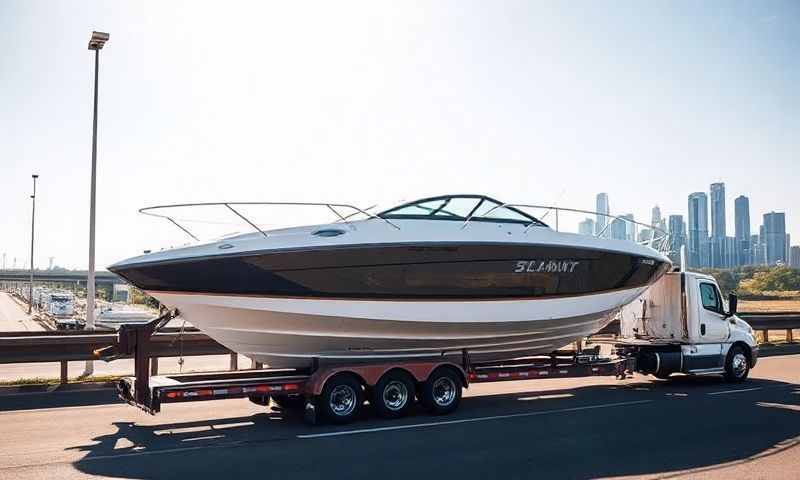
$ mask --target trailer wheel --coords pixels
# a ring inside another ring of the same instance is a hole
[[[459,375],[450,368],[437,368],[423,384],[420,400],[426,409],[431,413],[437,415],[444,415],[452,412],[458,407],[462,393],[462,383]]]
[[[341,424],[348,423],[354,420],[360,411],[364,400],[364,395],[362,387],[359,381],[351,375],[343,374],[345,375],[336,375],[327,381],[318,400],[319,407],[321,411],[327,419],[334,423]]]
[[[736,383],[743,382],[748,376],[750,367],[748,358],[743,348],[738,345],[734,345],[729,351],[725,361],[725,370],[724,377],[726,381]]]
[[[378,415],[384,418],[396,418],[404,416],[408,414],[413,404],[415,396],[415,387],[413,379],[405,372],[397,370],[392,370],[383,375],[372,390],[371,401]]]

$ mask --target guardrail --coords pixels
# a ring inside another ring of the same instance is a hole
[[[800,329],[800,312],[775,313],[763,312],[757,313],[742,313],[736,314],[743,320],[750,324],[753,330],[762,332],[763,338],[763,343],[769,343],[769,330],[786,330],[786,339],[789,343],[794,341],[792,329]]]
[[[117,332],[65,331],[50,331],[46,332],[0,332],[0,364],[19,363],[60,362],[60,380],[63,384],[68,381],[68,362],[75,361],[97,360],[95,350],[117,344],[118,337]],[[158,374],[158,358],[163,357],[198,356],[203,355],[230,355],[230,370],[238,370],[238,355],[196,329],[187,329],[165,328],[152,336],[147,352],[151,358],[151,374]],[[762,332],[764,343],[769,343],[769,330],[786,330],[786,341],[793,342],[792,329],[800,329],[800,312],[780,313],[759,312],[761,313],[740,313],[739,316],[750,324],[754,330]],[[598,335],[619,334],[619,322],[615,321],[599,332]],[[253,362],[253,368],[261,368],[260,364]],[[120,358],[131,358],[131,356],[121,356]]]
[[[118,337],[117,332],[61,331],[48,332],[0,332],[0,364],[17,363],[60,362],[60,380],[62,384],[68,382],[68,362],[75,361],[98,360],[93,351],[116,344]],[[152,375],[158,373],[158,358],[207,355],[230,355],[230,370],[238,370],[238,358],[236,354],[196,329],[180,331],[171,329],[153,334],[149,348]],[[117,358],[133,358],[130,356],[121,356]]]

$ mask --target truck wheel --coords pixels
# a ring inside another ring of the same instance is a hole
[[[462,383],[460,378],[456,372],[449,368],[439,368],[433,372],[422,386],[422,390],[420,400],[426,409],[431,413],[437,415],[449,414],[457,408],[461,398],[462,392]]]
[[[358,380],[350,375],[336,375],[327,381],[319,398],[318,402],[320,410],[327,419],[334,423],[341,424],[349,423],[355,419],[359,412],[364,400],[364,396],[362,387]]]
[[[371,401],[378,415],[384,418],[397,418],[407,415],[413,405],[415,394],[415,388],[413,379],[407,374],[401,371],[391,371],[384,374],[372,390]]]
[[[744,381],[748,376],[750,368],[748,359],[743,348],[739,345],[735,345],[729,351],[725,361],[725,370],[724,377],[726,381],[738,383]]]
[[[299,410],[305,408],[306,401],[303,395],[296,394],[292,395],[274,395],[271,397],[273,402],[282,409],[287,410]]]

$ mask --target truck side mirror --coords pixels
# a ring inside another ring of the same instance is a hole
[[[729,306],[729,310],[726,315],[726,316],[730,317],[737,314],[737,310],[738,298],[736,294],[730,292],[728,300]]]

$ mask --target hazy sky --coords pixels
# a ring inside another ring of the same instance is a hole
[[[51,255],[59,265],[85,268],[87,263],[93,55],[86,46],[91,30],[110,31],[111,39],[101,54],[97,255],[98,269],[142,251],[184,242],[181,232],[169,224],[136,213],[142,206],[193,201],[338,201],[363,206],[442,193],[485,193],[504,200],[594,209],[594,194],[608,191],[612,212],[649,220],[651,207],[657,203],[665,214],[686,213],[687,195],[722,180],[727,186],[728,233],[733,236],[733,199],[742,193],[750,196],[753,233],[767,210],[787,211],[787,229],[800,244],[800,174],[800,3],[795,1],[709,2],[463,2],[210,2],[48,2],[0,0],[0,252],[21,266],[29,254],[31,173],[38,173],[36,265],[44,267]],[[275,221],[290,220],[282,210]]]

